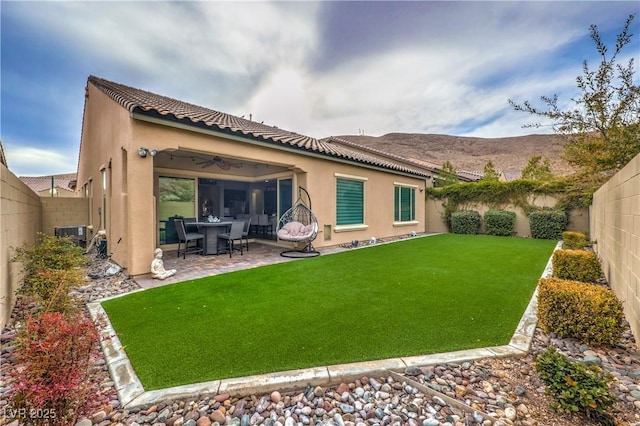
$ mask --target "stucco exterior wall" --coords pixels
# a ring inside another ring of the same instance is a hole
[[[21,266],[10,261],[14,254],[13,248],[28,244],[33,244],[37,242],[37,233],[41,231],[41,209],[40,198],[2,164],[0,164],[0,328],[4,327],[9,319],[15,300],[15,292],[19,287],[21,276]]]
[[[318,247],[349,242],[355,239],[367,240],[372,236],[378,238],[425,231],[425,207],[422,201],[425,179],[332,160],[312,153],[308,155],[297,150],[275,144],[268,146],[231,135],[225,135],[208,130],[177,125],[173,126],[136,119],[126,110],[91,85],[88,86],[77,182],[78,191],[89,198],[90,222],[95,232],[100,229],[101,217],[97,210],[102,206],[102,169],[105,177],[106,224],[108,244],[112,259],[134,276],[148,273],[154,249],[158,246],[156,208],[158,176],[197,177],[216,179],[230,179],[248,182],[260,181],[266,177],[230,176],[214,168],[200,169],[194,171],[158,165],[161,153],[170,153],[179,150],[276,165],[279,172],[270,177],[293,177],[294,202],[298,185],[304,186],[311,194],[314,212],[319,222],[320,233],[313,244]],[[365,229],[335,232],[336,174],[365,178]],[[416,221],[401,226],[394,223],[394,184],[410,185],[416,187]],[[141,147],[152,148],[159,152],[158,156],[139,157],[137,150]],[[331,235],[326,239],[325,225],[330,225]]]
[[[427,223],[427,231],[432,232],[448,232],[445,221],[442,216],[444,209],[442,200],[426,199]],[[567,230],[585,232],[589,232],[589,215],[587,209],[575,209],[569,212],[569,222],[567,226]],[[516,212],[516,217],[515,228],[516,236],[521,237],[530,237],[531,235],[529,220],[527,215],[519,207],[512,205],[504,205],[501,209]],[[538,207],[552,207],[556,205],[557,201],[554,197],[548,196],[540,196],[535,198],[531,198],[529,202]],[[479,212],[482,217],[486,211],[493,209],[487,205],[480,203],[475,203],[464,206],[464,209],[475,210]],[[479,232],[484,233],[484,225]]]
[[[81,196],[88,198],[88,224],[92,230],[87,237],[92,238],[98,230],[105,229],[107,232],[108,250],[114,261],[124,268],[131,265],[126,246],[116,242],[122,238],[135,238],[135,235],[127,235],[132,212],[127,212],[125,208],[127,201],[127,181],[137,182],[135,186],[140,188],[139,193],[146,191],[147,197],[139,199],[142,203],[149,202],[148,195],[152,193],[152,167],[144,167],[150,164],[139,163],[143,166],[127,168],[130,147],[134,146],[129,113],[93,86],[87,86],[83,120],[82,137],[78,167],[77,190]],[[150,229],[154,229],[150,217],[142,218],[137,221],[146,220]],[[136,155],[130,157],[136,160],[143,160]],[[106,205],[103,207],[103,194]]]
[[[603,271],[616,295],[623,303],[625,314],[637,341],[640,337],[640,155],[638,155],[594,194],[591,212],[591,238],[598,243],[593,246],[602,261]]]

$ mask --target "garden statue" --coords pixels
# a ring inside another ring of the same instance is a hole
[[[154,259],[151,264],[151,270],[152,278],[163,280],[167,278],[176,274],[177,270],[173,269],[169,270],[165,270],[162,258],[164,252],[159,248],[154,249]]]

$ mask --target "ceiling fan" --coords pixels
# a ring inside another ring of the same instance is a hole
[[[219,157],[220,156],[216,156],[209,160],[206,160],[196,163],[196,165],[200,165],[202,169],[215,165],[219,167],[220,169],[225,170],[229,170],[233,167],[234,168],[241,168],[243,163],[232,163]]]

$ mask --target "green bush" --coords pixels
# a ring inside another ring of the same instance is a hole
[[[617,344],[621,337],[623,330],[623,310],[621,304],[612,291],[604,287],[592,284],[551,278],[540,279],[538,293],[538,318],[540,327],[547,332],[552,332],[561,337],[572,337],[580,340],[585,343],[599,346],[604,345],[613,346]]]
[[[545,392],[555,399],[554,409],[563,412],[583,412],[589,418],[602,424],[613,425],[613,420],[606,410],[614,406],[615,399],[610,392],[609,383],[614,379],[610,374],[604,373],[596,366],[590,366],[577,362],[572,362],[565,356],[558,352],[552,347],[536,357],[535,368],[547,387]]]
[[[481,221],[481,217],[479,212],[471,210],[466,210],[464,211],[459,211],[452,213],[451,218],[451,224],[452,232],[458,234],[478,234],[480,229]]]
[[[561,210],[545,208],[533,211],[529,214],[530,228],[532,237],[540,239],[549,239],[560,240],[562,237],[562,233],[566,226],[568,221],[566,213]]]
[[[589,243],[588,239],[584,233],[580,232],[566,231],[562,233],[562,237],[563,243],[562,248],[567,249],[573,250],[578,249],[584,249]]]
[[[16,249],[16,253],[12,261],[22,263],[22,285],[19,292],[40,299],[46,310],[64,312],[72,310],[74,305],[68,294],[69,288],[81,284],[84,279],[84,274],[80,267],[85,263],[84,250],[76,245],[69,237],[60,238],[41,234],[40,243],[33,245],[26,244]]]
[[[516,213],[512,211],[498,210],[490,210],[484,213],[484,220],[485,232],[487,235],[506,236],[512,236],[514,233]]]
[[[552,261],[553,269],[553,276],[562,279],[579,281],[584,282],[596,282],[602,275],[601,264],[595,253],[591,251],[581,250],[566,250],[556,250],[553,255]]]

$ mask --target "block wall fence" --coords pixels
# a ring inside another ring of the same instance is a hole
[[[591,222],[590,235],[592,240],[596,241],[594,249],[601,259],[603,271],[616,295],[623,303],[626,318],[629,322],[636,341],[640,338],[640,155],[638,155],[595,193],[591,210]]]
[[[0,329],[4,328],[10,318],[11,312],[15,303],[15,294],[21,283],[21,265],[10,261],[15,253],[15,249],[25,244],[36,244],[39,239],[38,234],[54,235],[54,229],[58,226],[65,226],[86,225],[88,221],[88,199],[84,198],[54,197],[40,197],[2,164],[0,164]]]
[[[9,319],[15,302],[15,292],[19,287],[21,279],[21,266],[10,261],[14,254],[14,248],[27,244],[32,244],[36,242],[41,231],[42,213],[41,201],[37,194],[10,172],[5,165],[0,164],[0,329],[4,327]]]

